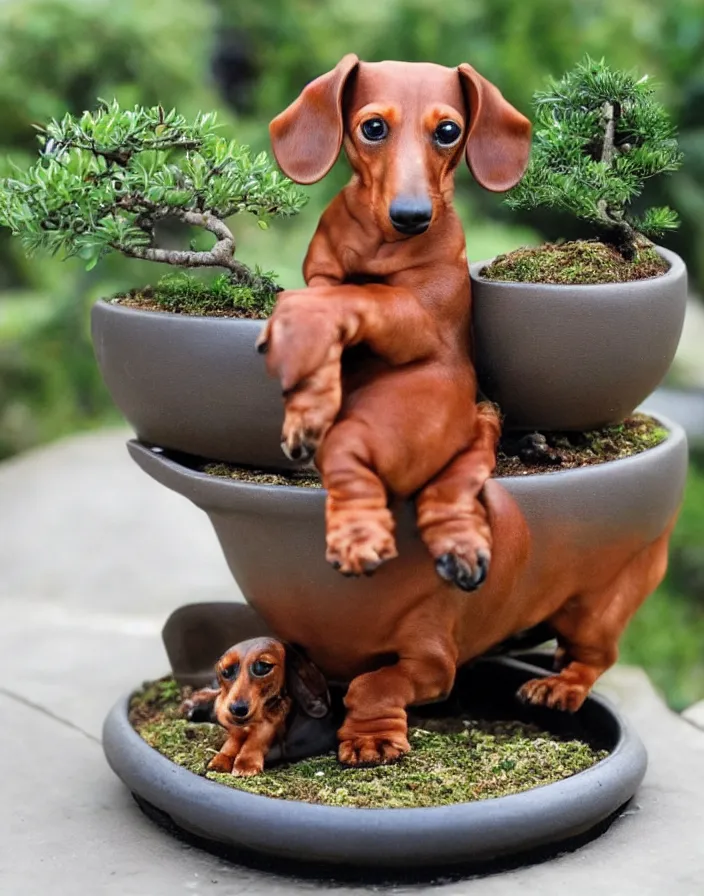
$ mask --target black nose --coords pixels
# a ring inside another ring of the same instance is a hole
[[[247,701],[239,700],[230,704],[229,709],[233,717],[238,718],[245,718],[249,712],[249,705]]]
[[[391,222],[396,230],[405,234],[416,234],[423,233],[429,226],[432,215],[432,205],[429,199],[425,198],[405,197],[397,197],[390,205],[389,214]]]

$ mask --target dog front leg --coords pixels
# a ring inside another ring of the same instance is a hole
[[[314,455],[339,414],[342,398],[341,373],[342,352],[345,348],[363,343],[391,365],[401,365],[425,358],[438,351],[440,344],[436,323],[411,292],[404,288],[375,284],[363,286],[349,285],[319,287],[281,293],[273,315],[262,331],[257,343],[258,350],[267,356],[268,371],[280,379],[286,406],[282,443],[283,452],[291,459],[303,461]]]
[[[406,707],[410,705],[432,702],[449,694],[454,682],[456,669],[456,651],[449,644],[446,650],[436,646],[425,654],[421,653],[413,657],[402,657],[397,663],[357,677],[351,682],[344,701],[347,712],[343,725],[338,731],[339,747],[338,754],[340,762],[346,765],[369,765],[392,762],[410,750]]]
[[[235,729],[228,732],[228,738],[220,749],[220,751],[212,758],[207,767],[209,771],[228,773],[232,772],[234,763],[241,749],[245,739],[245,731]]]
[[[179,708],[179,713],[187,718],[188,721],[213,721],[213,714],[215,701],[220,693],[219,688],[204,688],[193,692],[191,695],[182,702]]]
[[[486,510],[479,497],[486,480],[491,476],[496,464],[496,449],[500,428],[499,416],[491,404],[483,403],[478,406],[474,440],[470,448],[458,456],[421,491],[416,499],[417,523],[421,537],[435,561],[438,575],[466,591],[473,591],[483,582],[488,572],[492,546],[491,529]]]
[[[231,773],[236,776],[245,777],[256,775],[263,771],[266,756],[277,737],[277,726],[268,722],[262,722],[252,726],[234,762]]]

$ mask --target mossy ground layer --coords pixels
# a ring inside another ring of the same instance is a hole
[[[483,278],[496,281],[539,283],[568,285],[583,284],[616,283],[650,278],[662,275],[669,267],[651,244],[641,246],[633,260],[627,260],[613,247],[597,241],[573,241],[559,244],[547,244],[537,247],[525,247],[500,256],[480,272]]]
[[[221,275],[210,281],[201,280],[185,272],[164,277],[156,285],[133,290],[125,296],[116,297],[113,301],[122,305],[150,311],[164,311],[186,315],[251,319],[266,319],[271,313],[275,303],[276,294],[272,290],[236,284],[226,275]]]
[[[592,465],[620,459],[642,452],[656,446],[666,439],[667,431],[658,421],[644,414],[635,414],[622,422],[599,430],[581,433],[554,432],[519,435],[508,433],[502,438],[498,452],[496,476],[522,476]],[[283,473],[245,468],[223,463],[209,463],[200,467],[201,471],[211,475],[261,485],[278,485],[317,488],[323,487],[316,471]]]
[[[147,684],[132,700],[129,719],[146,742],[171,760],[193,772],[230,787],[270,797],[339,806],[396,808],[425,807],[471,801],[512,794],[561,780],[586,769],[607,755],[578,740],[560,739],[534,726],[512,721],[490,722],[471,719],[424,719],[411,726],[410,735],[412,751],[395,764],[373,768],[342,768],[333,753],[271,768],[259,776],[244,779],[225,774],[206,772],[207,763],[224,741],[225,733],[220,727],[207,723],[193,724],[179,717],[178,704],[185,694],[171,678]]]
[[[496,476],[522,476],[594,465],[625,458],[640,453],[657,446],[667,438],[668,432],[656,419],[643,414],[633,414],[622,422],[597,430],[585,432],[557,432],[531,433],[519,436],[509,433],[502,437],[498,452]]]

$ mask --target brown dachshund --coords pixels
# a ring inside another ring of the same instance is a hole
[[[477,181],[488,190],[504,191],[518,182],[529,160],[530,123],[467,63],[454,70],[433,64],[363,63],[349,54],[331,71],[309,84],[298,99],[271,123],[272,148],[281,167],[295,182],[312,183],[327,174],[344,145],[355,176],[324,212],[303,265],[307,289],[281,292],[274,314],[258,341],[271,373],[280,378],[286,402],[282,447],[291,459],[315,459],[327,491],[327,559],[345,575],[369,573],[397,554],[388,495],[404,498],[417,494],[418,528],[442,578],[471,591],[487,576],[492,537],[478,495],[494,468],[498,419],[491,407],[476,407],[476,376],[470,359],[470,287],[463,229],[452,205],[454,171],[464,155]]]
[[[477,182],[490,190],[505,190],[520,179],[529,153],[529,123],[467,64],[454,70],[426,64],[362,63],[347,55],[332,72],[317,79],[270,125],[275,155],[285,172],[300,183],[315,182],[331,168],[343,143],[355,175],[325,212],[303,266],[308,289],[283,293],[260,343],[271,372],[281,378],[286,405],[283,446],[293,459],[315,456],[327,490],[327,557],[344,573],[368,572],[397,553],[388,496],[415,497],[418,530],[434,560],[411,551],[406,538],[403,558],[383,568],[372,582],[334,602],[296,586],[265,615],[276,634],[303,645],[324,674],[351,682],[345,698],[346,718],[338,733],[340,761],[350,765],[391,761],[408,750],[406,706],[437,700],[451,690],[457,668],[518,633],[545,621],[558,640],[557,674],[526,683],[520,697],[535,704],[576,711],[598,677],[616,661],[618,640],[628,621],[665,574],[669,536],[676,516],[678,496],[673,496],[671,518],[664,530],[644,513],[629,537],[616,542],[602,519],[573,526],[570,519],[527,517],[498,482],[491,480],[499,422],[491,406],[475,405],[475,378],[470,359],[470,292],[462,227],[452,207],[453,172],[464,153]],[[487,580],[471,600],[436,574],[468,590]],[[268,605],[265,593],[254,604]]]
[[[212,710],[212,716],[228,733],[228,739],[208,765],[209,770],[230,773],[239,776],[251,776],[262,772],[267,757],[275,745],[282,746],[289,732],[292,711],[300,707],[308,718],[323,719],[329,712],[329,696],[324,678],[300,651],[274,638],[262,637],[241,642],[228,649],[216,663],[217,688],[206,688],[196,692],[182,704],[181,712],[189,718],[203,710]],[[307,741],[311,752],[316,752],[316,745],[320,743],[319,727]],[[322,748],[328,746],[323,736]]]

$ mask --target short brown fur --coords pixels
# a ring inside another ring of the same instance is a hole
[[[220,689],[215,691],[208,689],[197,693],[195,703],[206,703],[215,696],[214,713],[218,723],[228,731],[228,739],[208,765],[209,770],[231,773],[238,776],[248,776],[260,773],[263,769],[266,756],[274,743],[284,739],[286,721],[292,702],[285,689],[286,677],[286,659],[285,646],[278,640],[271,638],[256,638],[236,644],[222,656],[215,667]],[[264,675],[255,675],[258,662],[270,667]],[[239,717],[233,714],[232,707],[246,708],[246,715]],[[229,677],[228,672],[236,668],[239,672],[233,677]]]
[[[453,685],[456,668],[515,633],[547,620],[559,640],[557,675],[525,684],[520,697],[531,702],[571,711],[578,710],[597,677],[616,660],[618,639],[631,616],[664,575],[673,520],[655,540],[637,534],[616,544],[597,535],[589,545],[563,528],[549,534],[531,532],[515,501],[492,479],[500,420],[491,405],[475,404],[476,382],[470,351],[470,289],[463,231],[452,205],[453,173],[463,154],[480,185],[492,190],[506,190],[521,178],[529,153],[529,123],[467,64],[454,70],[426,64],[361,63],[350,54],[332,71],[313,82],[270,126],[274,150],[284,172],[307,184],[327,174],[343,143],[355,173],[323,215],[303,266],[308,289],[284,292],[259,344],[271,373],[281,378],[286,404],[283,444],[289,455],[315,456],[327,491],[327,558],[345,574],[369,573],[397,554],[389,496],[416,499],[418,531],[435,563],[389,568],[383,600],[360,604],[351,639],[351,620],[331,610],[323,627],[294,604],[271,623],[278,634],[305,646],[312,660],[328,675],[352,679],[345,701],[348,714],[339,732],[341,761],[350,765],[391,761],[408,750],[406,706],[440,699]],[[411,236],[398,234],[390,220],[390,206],[399,194],[428,200],[432,212],[427,232]],[[462,139],[447,150],[433,145],[430,134],[437,121],[451,119],[462,127]],[[383,146],[365,143],[358,128],[372,115],[389,123],[389,135]],[[370,657],[396,655],[397,661],[373,671],[363,671]],[[469,591],[485,577],[485,585],[470,597],[438,578],[436,573]]]

